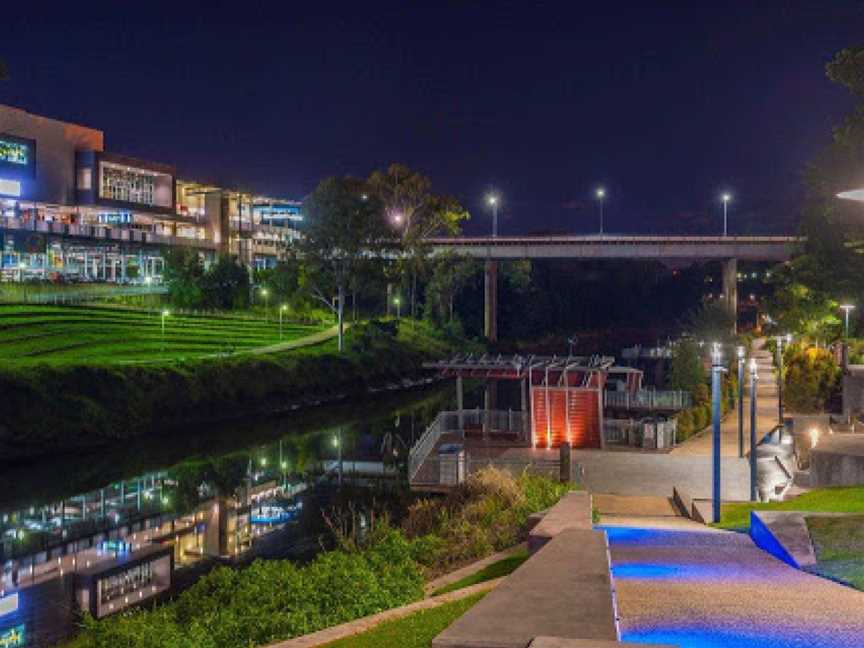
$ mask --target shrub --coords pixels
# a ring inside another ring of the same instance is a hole
[[[840,371],[831,353],[824,349],[796,347],[793,352],[786,356],[786,367],[784,373],[784,399],[787,407],[792,411],[803,413],[815,413],[824,411],[827,401],[831,398],[839,383]]]

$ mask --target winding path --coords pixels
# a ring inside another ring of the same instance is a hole
[[[685,648],[857,648],[864,646],[864,593],[806,573],[790,567],[757,548],[746,535],[724,532],[619,526],[606,528],[609,539],[623,641],[672,644]]]

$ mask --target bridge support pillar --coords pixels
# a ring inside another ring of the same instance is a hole
[[[733,322],[732,328],[733,334],[737,332],[737,307],[738,303],[737,292],[737,258],[732,258],[722,261],[722,283],[724,303],[728,313]]]
[[[497,332],[497,301],[498,279],[498,262],[493,260],[487,260],[485,265],[484,282],[484,334],[487,339],[492,342],[497,342],[498,337]]]

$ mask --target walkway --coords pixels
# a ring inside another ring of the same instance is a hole
[[[777,404],[778,394],[776,377],[774,373],[771,353],[764,348],[765,338],[760,338],[754,342],[752,353],[757,362],[759,379],[757,387],[757,441],[773,429],[777,422]],[[738,457],[738,419],[736,407],[721,424],[721,454],[725,457]],[[713,443],[711,427],[706,431],[684,443],[671,451],[672,455],[711,456]],[[745,456],[749,454],[749,426],[750,422],[749,371],[745,370],[744,429],[744,448]]]
[[[794,569],[758,549],[746,535],[715,531],[680,531],[652,528],[607,526],[623,641],[676,644],[681,648],[852,648],[864,645],[864,593]]]

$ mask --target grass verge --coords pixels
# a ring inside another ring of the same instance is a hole
[[[808,571],[843,583],[860,590],[864,590],[864,516],[825,517],[813,516],[806,518],[818,563]]]
[[[448,627],[481,599],[486,593],[478,593],[459,600],[447,603],[435,608],[423,610],[402,618],[385,622],[368,631],[327,644],[323,648],[429,648],[433,639]]]
[[[528,550],[523,548],[513,555],[491,564],[475,573],[461,579],[434,591],[432,595],[435,596],[443,594],[508,575],[514,571],[529,558]]]
[[[715,527],[731,530],[748,531],[750,524],[750,512],[754,510],[777,511],[795,511],[845,513],[864,513],[864,487],[836,487],[816,489],[782,502],[754,503],[740,503],[726,504],[722,506],[721,522]]]

